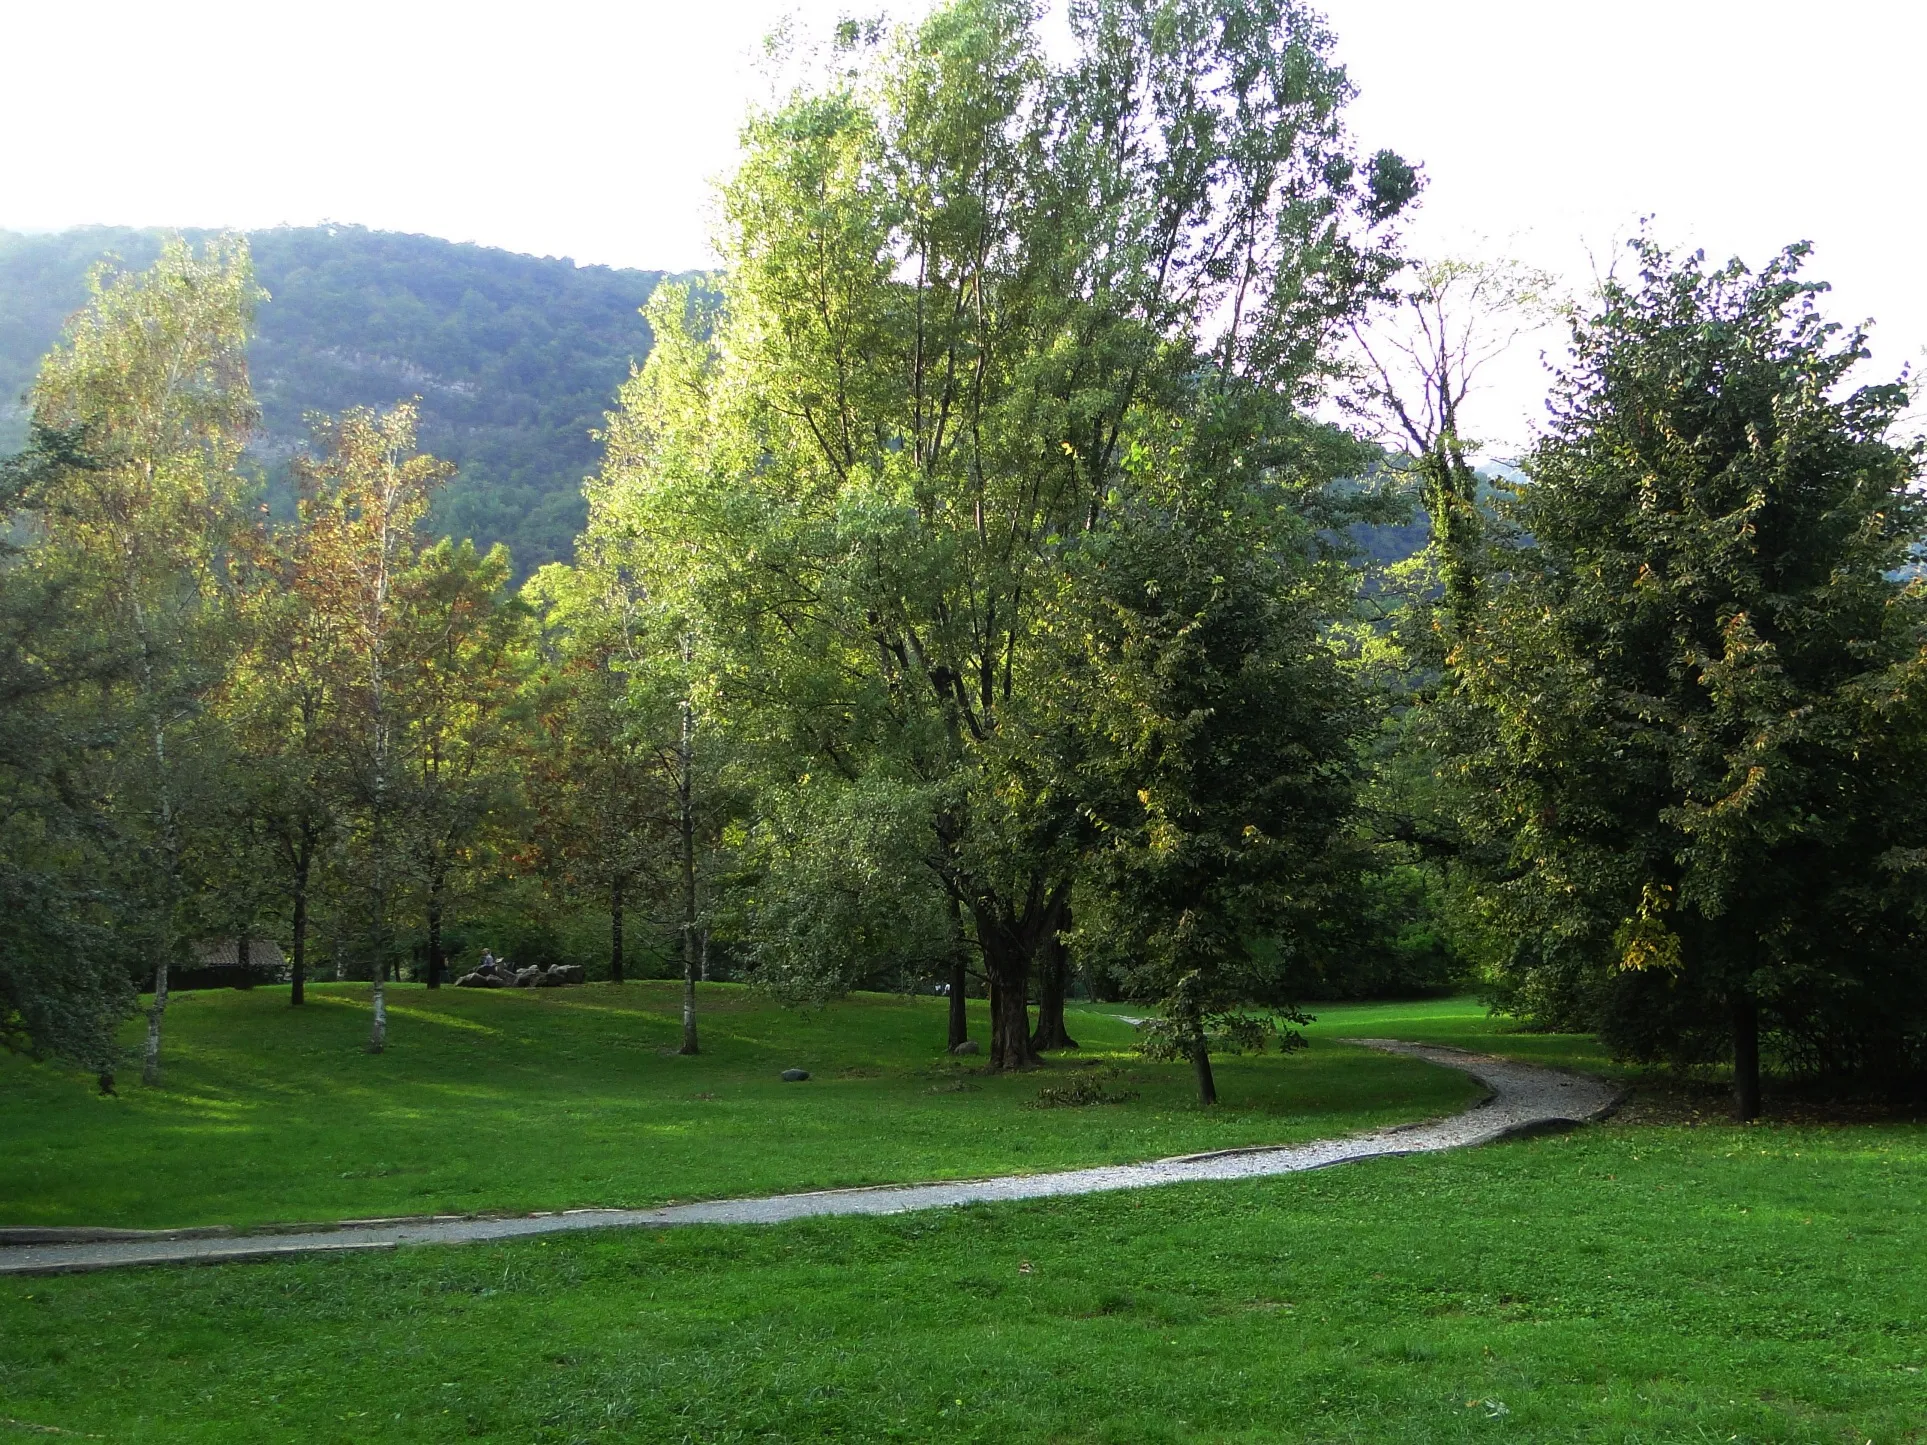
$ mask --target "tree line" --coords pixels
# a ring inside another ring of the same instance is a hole
[[[1148,1002],[1147,1051],[1190,1063],[1209,1104],[1214,1051],[1294,1045],[1307,989],[1366,977],[1423,932],[1472,965],[1496,1002],[1549,1026],[1595,1029],[1628,1057],[1734,1066],[1741,1114],[1758,1112],[1761,1064],[1906,1078],[1927,1069],[1927,977],[1915,813],[1922,759],[1919,449],[1895,439],[1905,385],[1857,382],[1866,338],[1825,322],[1797,246],[1756,272],[1636,243],[1633,267],[1577,312],[1543,434],[1509,483],[1480,475],[1460,416],[1480,354],[1466,326],[1528,299],[1523,272],[1410,261],[1397,233],[1423,178],[1396,153],[1355,154],[1342,122],[1351,91],[1320,19],[1289,0],[1099,0],[1073,9],[1070,57],[1051,59],[1020,0],[954,0],[914,27],[842,23],[789,91],[749,119],[743,164],[723,190],[720,271],[650,298],[654,348],[609,412],[576,556],[514,587],[507,553],[429,537],[422,520],[445,466],[416,450],[411,406],[314,418],[294,519],[267,517],[239,457],[255,418],[244,354],[255,288],[242,244],[170,245],[149,272],[103,275],[34,385],[31,445],[7,466],[0,755],[0,1023],[10,1041],[109,1071],[135,980],[152,971],[146,1073],[158,1076],[168,970],[198,937],[272,924],[292,945],[298,1003],[314,925],[374,988],[370,1048],[385,1045],[384,987],[418,938],[423,981],[440,986],[450,911],[510,878],[599,906],[616,980],[637,910],[674,941],[684,980],[683,1051],[698,1050],[697,988],[712,941],[779,997],[818,1000],[885,977],[950,982],[949,1045],[965,1041],[967,993],[988,994],[990,1066],[1015,1070],[1072,1043],[1063,1006],[1076,975]],[[1365,566],[1353,529],[1405,517],[1417,497],[1432,542],[1404,567]]]

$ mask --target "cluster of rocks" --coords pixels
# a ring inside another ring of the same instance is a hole
[[[481,968],[458,977],[454,982],[457,987],[501,988],[508,987],[551,987],[586,983],[585,969],[579,965],[534,966],[518,969],[505,965],[497,965],[491,968]]]

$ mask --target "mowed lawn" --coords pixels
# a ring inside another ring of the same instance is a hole
[[[156,1442],[650,1442],[828,1441],[1139,1442],[1878,1442],[1927,1442],[1927,1127],[1657,1126],[1613,1122],[1560,1136],[1255,1181],[785,1225],[583,1234],[493,1245],[0,1281],[0,1437]],[[1591,1039],[1520,1034],[1467,1001],[1322,1009],[1308,1053],[1230,1065],[1227,1109],[1202,1119],[1176,1076],[1129,1062],[1125,1027],[1095,1011],[1074,1016],[1073,1031],[1135,1075],[1136,1103],[1041,1111],[1021,1106],[1069,1068],[1014,1081],[959,1074],[933,1053],[934,1004],[866,998],[799,1020],[735,994],[737,1013],[715,1012],[704,1060],[670,1060],[669,992],[406,996],[402,1007],[458,1022],[397,1017],[397,1051],[373,1065],[386,1089],[360,1082],[355,995],[283,1032],[272,994],[201,996],[182,1012],[171,1112],[33,1096],[91,1134],[66,1156],[93,1201],[114,1197],[112,1148],[159,1171],[148,1189],[196,1190],[208,1209],[247,1194],[223,1148],[295,1196],[314,1161],[274,1156],[293,1120],[322,1140],[345,1101],[359,1110],[340,1138],[418,1137],[403,1110],[432,1115],[442,1087],[480,1104],[466,1130],[442,1118],[434,1169],[496,1189],[539,1191],[544,1167],[584,1170],[664,1113],[695,1135],[650,1168],[610,1160],[582,1175],[639,1191],[714,1194],[795,1182],[796,1173],[885,1178],[1171,1151],[1216,1131],[1293,1137],[1462,1103],[1457,1075],[1367,1055],[1343,1036],[1416,1037],[1565,1064],[1602,1064]],[[501,1096],[542,1100],[576,1131],[525,1125]],[[9,1064],[7,1128],[17,1135],[22,1083],[51,1092],[52,1079]],[[713,1101],[659,1081],[657,1069],[694,1065]],[[493,1030],[478,1077],[456,1046],[476,1027]],[[578,1056],[574,1085],[540,1076],[568,1039]],[[771,1066],[820,1068],[810,1086],[767,1085]],[[342,1186],[412,1188],[404,1174],[368,1174]],[[179,1133],[157,1153],[134,1126]],[[34,1149],[51,1149],[58,1124],[39,1121]],[[653,1028],[632,1058],[613,1042]],[[221,1106],[226,1134],[193,1113]],[[593,1115],[627,1110],[605,1134]]]
[[[1107,1012],[1074,1012],[1070,1025],[1084,1047],[1034,1074],[1001,1077],[944,1053],[944,1001],[861,994],[819,1010],[791,1011],[734,985],[701,988],[701,1056],[679,1058],[679,985],[652,982],[537,991],[392,989],[389,1050],[365,1054],[367,986],[317,986],[306,1009],[289,1009],[284,988],[178,994],[169,1005],[163,1087],[150,1090],[123,1074],[119,1098],[101,1098],[72,1074],[0,1055],[0,1223],[154,1227],[323,1220],[376,1215],[611,1206],[1070,1167],[1253,1144],[1294,1141],[1457,1111],[1480,1092],[1460,1074],[1346,1045],[1322,1022],[1308,1051],[1220,1061],[1221,1107],[1201,1112],[1188,1065],[1150,1065],[1134,1055],[1132,1028]],[[1035,1108],[1040,1091],[1093,1068],[1130,1101],[1087,1108]],[[1477,1004],[1434,1005],[1447,1021],[1477,1022]],[[808,1068],[809,1083],[783,1084],[781,1070]],[[1376,1014],[1354,1009],[1365,1033],[1379,1029]],[[974,1006],[973,1031],[986,1037],[982,1005]]]
[[[1927,1438],[1927,1147],[1920,1128],[1606,1127],[1561,1136],[1280,1178],[877,1218],[596,1235],[370,1255],[0,1282],[0,1416],[117,1442],[737,1442],[741,1441],[1204,1442],[1765,1442],[1898,1445]]]

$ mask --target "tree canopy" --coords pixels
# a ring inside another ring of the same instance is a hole
[[[1453,665],[1470,818],[1504,852],[1492,898],[1525,942],[1511,973],[1518,988],[1563,991],[1616,1045],[1637,1057],[1735,1061],[1743,1113],[1757,1112],[1761,1030],[1785,1057],[1842,1066],[1919,1067],[1924,1003],[1911,801],[1918,796],[1923,597],[1911,564],[1923,520],[1914,487],[1921,453],[1890,438],[1907,396],[1899,383],[1856,384],[1865,338],[1824,320],[1797,246],[1755,272],[1639,243],[1637,279],[1612,281],[1574,333],[1573,358],[1555,390],[1553,427],[1532,454],[1512,505],[1525,543],[1505,556],[1508,584],[1468,617]]]

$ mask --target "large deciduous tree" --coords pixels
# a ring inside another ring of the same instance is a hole
[[[724,271],[714,307],[665,290],[651,311],[660,344],[612,420],[605,504],[651,518],[717,665],[716,691],[810,789],[905,789],[927,800],[918,871],[936,897],[954,901],[988,975],[993,1003],[991,1061],[1003,1069],[1034,1062],[1027,1006],[1034,957],[1058,940],[1091,824],[1070,774],[1080,744],[1054,735],[1059,674],[1040,620],[1133,485],[1133,454],[1186,442],[1197,428],[1274,424],[1279,409],[1220,405],[1232,393],[1296,400],[1312,387],[1327,341],[1390,267],[1381,229],[1416,188],[1411,168],[1387,153],[1362,166],[1348,152],[1340,117],[1349,89],[1318,20],[1289,0],[1097,0],[1071,8],[1075,56],[1055,65],[1040,50],[1035,9],[1021,0],[958,0],[898,33],[844,25],[827,75],[751,120],[745,162],[725,191]],[[1265,446],[1215,452],[1258,475]]]
[[[1673,255],[1639,241],[1636,280],[1608,282],[1599,309],[1575,327],[1573,360],[1557,383],[1551,431],[1530,456],[1515,508],[1526,542],[1507,563],[1513,580],[1467,618],[1452,664],[1467,787],[1481,834],[1506,840],[1509,855],[1490,894],[1522,941],[1513,978],[1529,997],[1564,994],[1623,1051],[1640,1057],[1733,1062],[1739,1116],[1758,1114],[1762,1040],[1790,1062],[1919,1069],[1927,1042],[1927,958],[1921,951],[1921,711],[1927,598],[1912,577],[1918,451],[1889,439],[1907,396],[1901,384],[1855,384],[1864,338],[1823,320],[1796,246],[1757,272]]]
[[[318,885],[326,855],[346,822],[349,778],[344,724],[348,701],[359,683],[337,614],[334,569],[338,564],[330,498],[309,487],[298,499],[291,525],[258,524],[246,553],[238,597],[238,645],[220,696],[239,762],[239,806],[262,847],[244,851],[239,862],[249,867],[265,852],[264,874],[288,905],[292,1007],[304,1005],[309,943]]]

